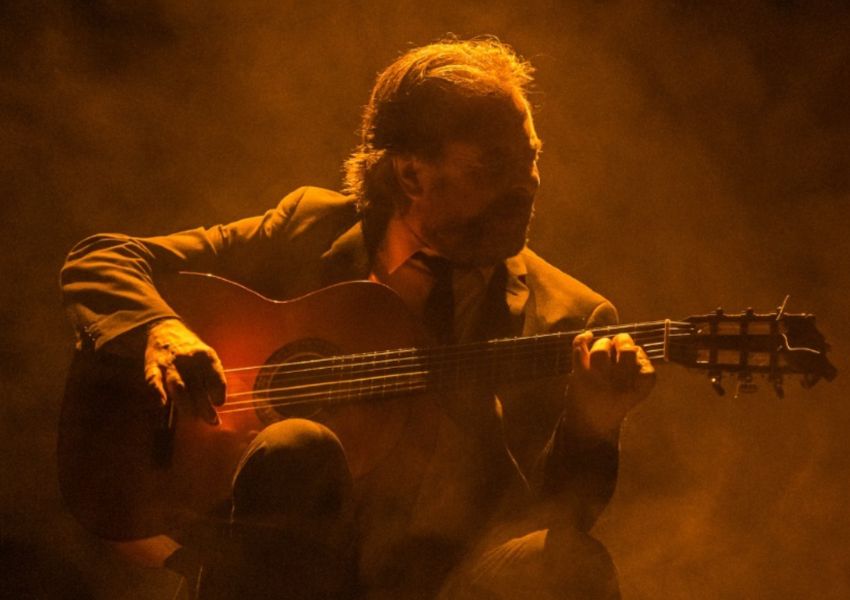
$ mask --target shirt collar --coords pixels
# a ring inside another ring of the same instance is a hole
[[[395,271],[407,262],[415,253],[422,251],[433,253],[400,216],[396,214],[390,218],[386,228],[384,237],[378,249],[376,256],[380,269],[388,275],[392,275]]]
[[[381,276],[390,276],[402,266],[406,264],[417,252],[438,256],[440,254],[434,250],[416,234],[400,215],[396,214],[389,219],[383,240],[378,248],[375,259],[374,271]],[[485,282],[490,280],[495,267],[491,266],[468,269],[469,272],[478,272]]]

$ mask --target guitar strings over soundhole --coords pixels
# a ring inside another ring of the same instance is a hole
[[[313,338],[308,338],[288,344],[276,350],[266,359],[255,380],[253,392],[255,411],[259,419],[267,425],[287,418],[299,418],[314,419],[321,411],[322,390],[328,385],[326,370],[316,369],[308,361],[339,355],[339,349],[324,340]]]

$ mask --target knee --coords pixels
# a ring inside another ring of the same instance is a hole
[[[302,419],[288,419],[269,426],[259,433],[248,448],[235,474],[232,491],[234,515],[278,513],[295,513],[305,516],[331,516],[339,511],[351,488],[351,477],[342,447],[336,435],[328,428],[318,423]]]
[[[558,528],[549,530],[544,547],[544,563],[557,586],[582,592],[576,597],[610,600],[620,599],[617,570],[607,548],[597,539],[585,532],[567,528]]]

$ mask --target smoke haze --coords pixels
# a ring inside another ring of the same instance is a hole
[[[376,73],[402,51],[445,35],[496,34],[537,66],[536,123],[545,146],[532,240],[536,251],[615,301],[624,322],[743,308],[771,310],[790,293],[789,312],[815,312],[840,376],[807,392],[788,380],[785,400],[776,399],[766,384],[754,395],[715,397],[704,376],[663,365],[654,397],[632,413],[623,430],[618,492],[595,530],[615,557],[625,600],[664,598],[850,598],[850,452],[847,403],[850,183],[850,7],[843,3],[785,1],[706,4],[691,1],[473,3],[392,1],[355,2],[10,2],[0,7],[0,167],[3,197],[0,381],[2,385],[0,536],[3,565],[24,565],[7,582],[45,597],[168,598],[177,585],[172,575],[124,566],[62,511],[55,479],[54,448],[63,377],[70,357],[71,333],[60,308],[56,275],[72,243],[99,230],[143,235],[223,222],[263,211],[300,184],[338,188],[341,163],[355,145],[359,115]]]

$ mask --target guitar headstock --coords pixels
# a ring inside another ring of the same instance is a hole
[[[825,355],[830,347],[816,327],[814,314],[785,314],[784,305],[772,313],[761,314],[749,309],[741,313],[729,314],[720,309],[705,315],[692,316],[685,319],[692,327],[689,335],[677,338],[670,348],[669,360],[691,367],[706,370],[717,394],[723,395],[722,378],[727,372],[737,378],[737,393],[755,392],[754,375],[765,375],[779,396],[783,395],[783,375],[800,374],[804,387],[811,387],[820,379],[832,380],[838,372]]]

